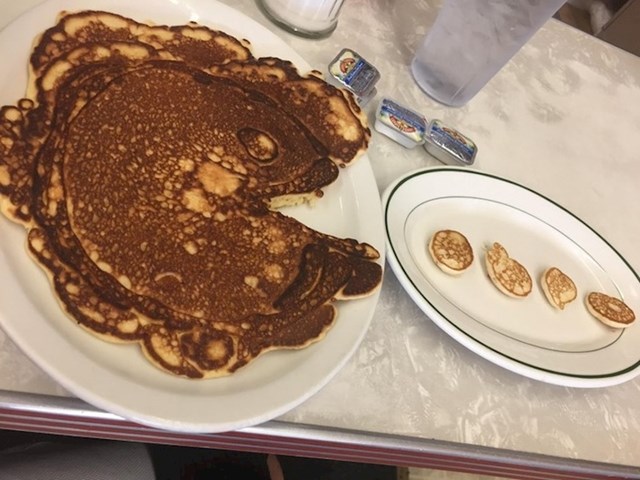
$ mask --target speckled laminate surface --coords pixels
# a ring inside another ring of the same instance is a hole
[[[477,169],[505,176],[536,190],[562,204],[607,238],[636,270],[640,270],[640,216],[638,212],[640,173],[640,107],[640,59],[558,22],[551,20],[467,106],[457,109],[446,108],[425,97],[411,79],[408,68],[413,48],[433,20],[438,2],[412,0],[401,4],[387,0],[347,0],[337,30],[325,41],[300,39],[271,26],[251,1],[227,2],[268,26],[318,69],[323,69],[341,47],[349,45],[382,71],[378,97],[388,95],[433,118],[439,118],[471,137],[478,145]],[[346,367],[319,393],[281,418],[288,421],[434,439],[640,467],[640,379],[604,389],[578,389],[555,386],[524,378],[498,367],[460,346],[437,328],[413,303],[388,268],[380,301],[366,339]],[[44,374],[0,330],[0,389],[65,395],[64,390]],[[421,149],[407,150],[375,132],[369,155],[381,191],[400,175],[422,166],[439,165]],[[0,2],[1,25],[35,2],[14,3]],[[372,120],[377,102],[376,98],[366,108]]]

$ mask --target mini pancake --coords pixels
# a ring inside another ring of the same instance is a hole
[[[467,239],[464,235],[457,231],[451,230],[441,230],[434,233],[431,238],[428,245],[428,250],[435,264],[443,271],[451,275],[459,275],[468,269],[472,264],[474,257],[472,248]]]
[[[523,298],[531,293],[533,284],[532,280],[526,268],[514,259],[510,258],[506,249],[499,242],[494,242],[491,248],[486,250],[485,255],[485,263],[489,277],[496,288],[506,295],[513,298]]]
[[[565,305],[571,302],[577,298],[577,289],[575,284],[571,278],[555,267],[550,267],[541,274],[540,284],[545,296],[552,306],[561,310],[564,309]]]
[[[594,317],[609,327],[620,329],[629,327],[635,322],[636,318],[635,314],[632,309],[621,300],[617,298],[598,292],[590,292],[585,298],[585,303],[588,310]]]

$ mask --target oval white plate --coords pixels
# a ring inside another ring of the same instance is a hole
[[[74,325],[58,306],[44,273],[29,259],[24,249],[25,233],[23,228],[0,217],[0,324],[20,348],[57,381],[77,396],[99,407],[140,423],[172,430],[195,432],[220,432],[257,424],[273,418],[300,404],[327,383],[347,361],[361,341],[370,323],[379,293],[361,300],[339,303],[337,324],[323,340],[303,350],[270,352],[230,377],[204,381],[196,381],[173,377],[156,369],[144,359],[138,347],[109,344],[101,341]],[[183,24],[192,20],[252,41],[255,56],[276,56],[290,60],[303,70],[310,68],[307,63],[274,34],[243,14],[213,0],[163,1],[128,2],[123,0],[55,1],[47,2],[24,14],[0,32],[0,57],[4,63],[0,75],[0,105],[13,104],[23,95],[26,84],[27,61],[32,41],[36,34],[54,24],[59,10],[101,9],[160,24]],[[326,195],[312,207],[297,207],[286,212],[317,230],[370,243],[380,251],[384,263],[384,233],[378,191],[367,156],[341,172],[339,179],[325,190]]]
[[[389,263],[402,285],[425,314],[454,339],[483,357],[507,369],[538,380],[561,385],[580,387],[600,387],[624,382],[640,374],[640,324],[621,330],[607,327],[590,315],[584,304],[584,297],[590,291],[601,291],[623,299],[636,313],[640,313],[640,279],[624,259],[596,232],[575,216],[544,196],[511,181],[474,170],[455,168],[436,168],[415,171],[397,180],[383,193],[383,207]],[[524,299],[512,299],[499,292],[488,278],[484,263],[484,249],[496,241],[500,242],[514,258],[526,267],[534,280],[533,292]],[[467,237],[474,251],[475,258],[471,268],[460,276],[450,276],[438,269],[428,253],[427,245],[432,233],[442,229],[458,230]],[[572,278],[578,289],[578,298],[561,310],[551,308],[538,284],[543,270],[555,265]]]

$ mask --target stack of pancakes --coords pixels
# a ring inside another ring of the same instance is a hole
[[[270,349],[303,347],[323,337],[337,317],[333,300],[361,297],[370,293],[382,282],[377,250],[369,245],[316,232],[273,208],[323,194],[321,189],[336,179],[340,169],[365,152],[370,136],[365,117],[351,96],[313,75],[302,76],[290,63],[276,58],[253,58],[248,43],[199,25],[150,26],[107,12],[63,13],[57,23],[38,38],[30,60],[30,77],[26,98],[0,110],[0,206],[4,214],[28,228],[28,249],[49,275],[62,306],[80,325],[108,341],[137,342],[152,363],[173,374],[194,378],[228,375]]]

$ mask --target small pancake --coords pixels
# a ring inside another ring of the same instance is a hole
[[[525,298],[532,290],[533,282],[526,268],[514,259],[510,258],[508,253],[504,247],[497,242],[494,242],[491,248],[485,252],[485,263],[489,277],[495,286],[504,294],[513,298]]]
[[[467,239],[462,233],[454,230],[440,230],[433,234],[428,245],[428,250],[435,264],[444,272],[451,275],[459,275],[468,269],[472,264],[474,257],[472,248]]]
[[[594,317],[610,327],[619,329],[629,327],[635,322],[636,318],[635,314],[632,309],[619,299],[599,292],[590,292],[585,299],[585,303],[588,310]]]
[[[561,310],[569,303],[576,299],[577,295],[577,289],[575,284],[571,278],[555,267],[551,267],[543,272],[540,280],[542,289],[547,299],[552,306]]]

